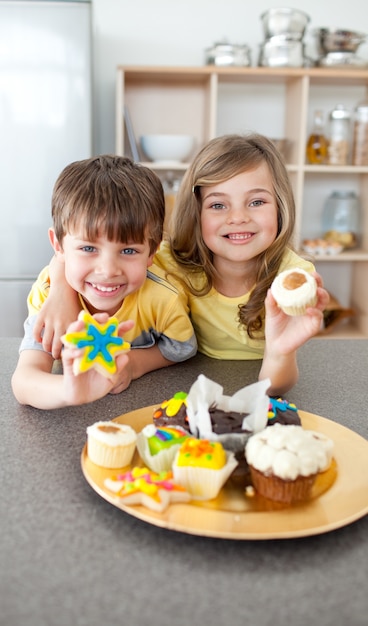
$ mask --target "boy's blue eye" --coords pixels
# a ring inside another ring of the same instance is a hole
[[[95,251],[95,247],[93,246],[87,246],[87,245],[82,247],[82,250],[87,252],[91,252]]]
[[[135,250],[131,248],[125,248],[127,249],[123,249],[122,253],[125,255],[132,255],[136,253],[136,250]]]

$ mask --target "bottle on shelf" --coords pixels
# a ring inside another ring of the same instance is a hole
[[[352,164],[358,166],[364,166],[368,165],[368,100],[364,100],[357,105],[354,111],[353,140],[353,149]]]
[[[164,238],[168,237],[170,230],[170,223],[172,212],[174,208],[176,200],[177,193],[179,189],[181,181],[181,178],[176,178],[169,172],[166,176],[163,181],[163,185],[165,200],[165,210],[164,233]]]
[[[327,162],[331,165],[347,165],[349,160],[351,137],[351,118],[350,113],[343,105],[339,104],[329,113],[328,138],[328,157]]]
[[[311,164],[322,164],[326,162],[327,158],[327,150],[328,146],[327,139],[324,132],[324,116],[323,111],[317,109],[314,113],[314,117],[313,126],[307,142],[306,153],[307,161]]]

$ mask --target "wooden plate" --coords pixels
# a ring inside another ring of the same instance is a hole
[[[299,411],[303,427],[324,433],[335,442],[334,461],[330,470],[321,475],[321,479],[316,488],[315,497],[303,504],[288,506],[271,502],[258,496],[252,498],[246,497],[242,488],[226,484],[216,499],[204,502],[179,503],[171,505],[160,515],[140,505],[134,506],[126,505],[104,487],[104,479],[121,471],[102,468],[92,463],[87,455],[87,445],[82,449],[81,464],[83,473],[87,481],[100,496],[123,511],[148,523],[176,531],[203,536],[241,540],[259,540],[308,536],[328,532],[354,522],[368,513],[368,441],[345,427],[330,420],[307,412]],[[117,417],[114,421],[130,425],[138,432],[151,421],[156,405],[135,410]],[[136,450],[131,465],[143,465]]]

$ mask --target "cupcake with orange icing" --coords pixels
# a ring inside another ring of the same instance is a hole
[[[205,500],[216,498],[224,484],[230,476],[237,465],[234,454],[225,450],[221,443],[204,439],[188,438],[182,445],[176,454],[173,465],[173,472],[174,480],[188,491],[194,499]]]
[[[137,435],[137,447],[142,460],[150,469],[156,472],[168,471],[171,470],[172,464],[176,453],[182,444],[190,435],[186,430],[178,426],[167,426],[157,427],[153,424],[149,424]]]
[[[274,298],[279,306],[287,315],[296,316],[305,314],[308,307],[314,307],[317,301],[317,284],[315,279],[311,274],[300,268],[286,270],[275,277],[271,287],[271,291]]]

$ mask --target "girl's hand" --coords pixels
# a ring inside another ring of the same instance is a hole
[[[38,314],[34,327],[33,335],[36,341],[42,343],[43,349],[47,352],[51,353],[54,359],[60,359],[62,347],[61,336],[66,333],[67,326],[76,320],[81,309],[81,305],[78,295],[67,282],[64,275],[64,266],[54,256],[49,265],[50,281],[49,293]]]
[[[82,356],[83,350],[77,348],[65,346],[62,352],[64,393],[68,404],[75,405],[91,402],[103,397],[109,393],[119,393],[128,387],[131,381],[129,362],[129,352],[119,354],[116,358],[117,371],[114,375],[107,377],[99,373],[93,368],[76,376],[73,371],[73,364],[75,359]],[[134,323],[131,319],[120,324],[118,330],[119,337],[133,327]],[[67,332],[75,332],[83,329],[84,324],[79,319],[68,327]],[[108,316],[104,313],[93,316],[101,323],[107,322]]]
[[[266,316],[265,327],[265,335],[267,352],[282,355],[287,355],[295,351],[308,340],[317,334],[321,329],[323,321],[323,312],[329,301],[329,294],[323,287],[322,279],[319,274],[313,273],[317,283],[317,304],[313,307],[309,307],[304,315],[298,316],[288,316],[280,309],[272,295],[271,290],[269,290],[265,301]]]

